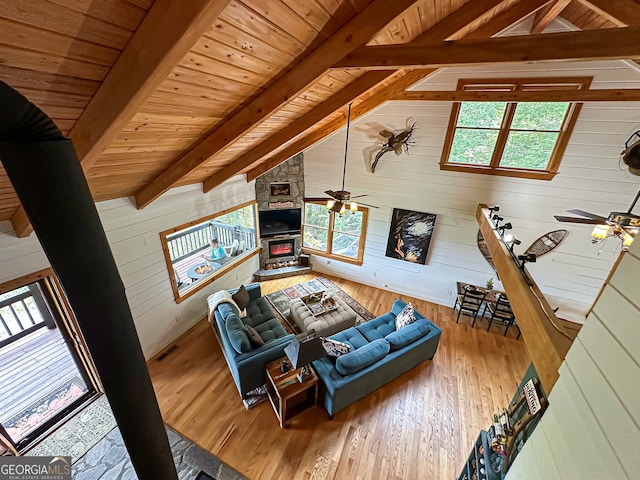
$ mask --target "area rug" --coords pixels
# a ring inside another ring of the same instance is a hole
[[[27,453],[28,456],[71,456],[73,464],[117,425],[106,397],[103,395],[74,416],[34,448]]]
[[[4,423],[3,424],[8,434],[15,440],[21,439],[55,415],[71,404],[78,398],[88,391],[83,380],[78,377],[74,377],[46,395],[36,401],[27,408]]]
[[[248,410],[265,401],[268,399],[266,385],[263,385],[253,390],[249,391],[243,401],[244,406]]]
[[[375,318],[375,316],[359,303],[331,281],[323,277],[318,278],[289,287],[272,293],[265,296],[276,312],[280,320],[284,325],[289,327],[287,330],[294,333],[299,333],[297,327],[290,322],[289,309],[290,300],[320,291],[331,291],[338,295],[351,308],[355,311],[358,316],[356,325]]]

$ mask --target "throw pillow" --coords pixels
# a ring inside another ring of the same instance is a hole
[[[265,344],[264,340],[262,338],[258,332],[252,327],[249,325],[245,325],[245,330],[253,346],[258,347],[259,347]]]
[[[225,320],[225,326],[229,340],[232,346],[237,353],[246,353],[252,350],[253,348],[245,329],[242,320],[232,312]]]
[[[328,356],[337,358],[351,351],[351,347],[349,344],[323,337],[321,337],[322,345],[326,352]]]
[[[244,285],[241,285],[235,293],[231,297],[238,307],[240,311],[240,317],[245,318],[247,313],[246,312],[246,308],[248,307],[250,300],[250,296]]]
[[[396,317],[395,323],[396,325],[396,331],[404,327],[413,323],[416,319],[413,308],[412,303],[408,303]]]

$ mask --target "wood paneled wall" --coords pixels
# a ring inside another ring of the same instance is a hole
[[[560,307],[559,316],[575,321],[582,321],[618,254],[620,242],[609,240],[599,255],[600,246],[591,243],[589,226],[561,224],[552,217],[575,207],[600,214],[627,209],[640,185],[639,178],[619,168],[619,154],[630,134],[640,128],[640,102],[614,103],[585,103],[555,179],[543,181],[441,171],[438,167],[451,107],[451,102],[389,102],[351,124],[345,187],[354,195],[369,194],[361,201],[382,207],[370,211],[363,267],[359,268],[338,262],[313,257],[314,269],[370,285],[402,292],[437,303],[453,306],[456,279],[481,284],[495,275],[476,247],[475,206],[480,203],[501,205],[501,215],[514,224],[513,233],[523,242],[517,249],[520,253],[539,236],[552,230],[565,228],[571,232],[560,248],[530,265],[532,275],[551,304]],[[592,62],[519,65],[517,72],[507,66],[493,66],[445,69],[411,88],[417,90],[454,90],[458,79],[524,76],[594,76],[592,88],[640,87],[640,72],[622,61]],[[426,267],[384,257],[391,214],[394,207],[438,214]],[[325,190],[340,187],[345,134],[343,129],[305,152],[306,196],[322,196]],[[409,155],[384,154],[373,175],[367,171],[369,160],[385,139],[377,133],[385,128],[398,133],[414,120],[418,123],[413,137],[417,146],[409,148]],[[556,21],[555,30],[563,29]],[[509,33],[519,33],[521,26]]]
[[[253,272],[259,269],[257,257],[253,257],[178,305],[174,300],[160,243],[159,232],[254,199],[255,195],[253,182],[248,185],[242,177],[235,177],[204,196],[199,186],[181,187],[170,191],[148,208],[141,211],[136,209],[130,199],[125,198],[101,202],[96,204],[124,285],[145,356],[149,358],[172,342],[181,334],[206,315],[206,297],[218,290],[232,288],[252,277]],[[13,235],[9,221],[0,222],[0,283],[48,267],[48,262],[35,235],[20,240]]]
[[[640,460],[637,454],[640,443],[640,353],[637,343],[640,338],[640,301],[637,288],[637,279],[640,272],[640,243],[636,242],[625,256],[577,337],[560,369],[560,377],[549,396],[550,405],[537,428],[516,460],[507,476],[507,480],[526,478],[530,480],[556,478],[569,479],[586,478],[635,479],[640,471]]]

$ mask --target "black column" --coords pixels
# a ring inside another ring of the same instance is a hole
[[[164,425],[150,379],[122,282],[83,172],[71,141],[63,138],[45,115],[50,125],[42,118],[42,112],[0,81],[0,159],[41,244],[69,300],[91,354],[138,477],[142,480],[177,480],[177,475]]]

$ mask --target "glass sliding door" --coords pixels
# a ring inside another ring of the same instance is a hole
[[[0,386],[0,423],[19,450],[45,431],[96,392],[76,347],[80,342],[73,339],[63,314],[64,310],[51,293],[46,278],[0,294]]]

